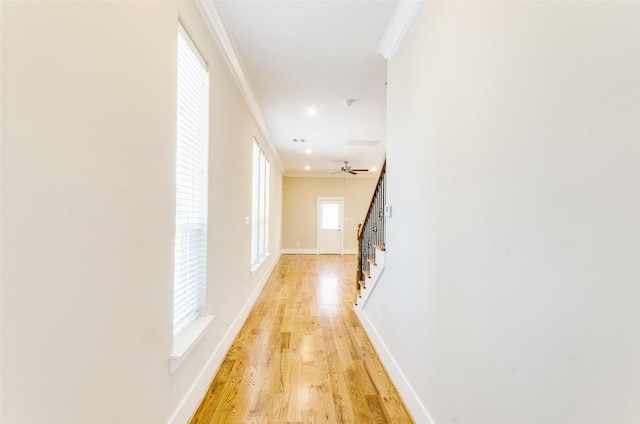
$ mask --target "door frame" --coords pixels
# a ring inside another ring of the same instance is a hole
[[[340,221],[340,250],[339,254],[342,255],[344,254],[344,197],[325,197],[317,196],[316,221],[316,229],[317,233],[316,242],[316,250],[318,255],[320,254],[320,250],[321,216],[321,209],[320,209],[322,201],[328,201],[339,202],[341,206],[340,207],[341,214]]]

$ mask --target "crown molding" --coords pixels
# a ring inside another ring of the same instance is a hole
[[[412,22],[423,1],[419,0],[400,0],[398,4],[377,51],[387,60],[391,60]]]
[[[230,70],[236,81],[249,110],[255,121],[267,146],[271,157],[281,171],[283,170],[282,163],[276,149],[269,130],[255,96],[254,91],[243,64],[232,39],[225,27],[213,1],[197,0],[193,0],[204,21],[213,37],[217,42]]]

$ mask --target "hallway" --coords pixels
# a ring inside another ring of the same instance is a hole
[[[191,423],[380,423],[409,423],[413,422],[393,384],[389,379],[353,310],[355,255],[283,255],[271,275],[247,320],[221,365]]]

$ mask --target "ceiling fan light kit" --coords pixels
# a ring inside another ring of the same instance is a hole
[[[353,175],[357,175],[358,172],[367,172],[370,170],[366,169],[353,169],[348,163],[348,161],[344,161],[343,160],[344,164],[339,171],[333,172],[333,174],[342,173],[348,173]]]

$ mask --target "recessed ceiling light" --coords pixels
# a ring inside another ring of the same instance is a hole
[[[309,167],[308,165],[303,168],[308,171],[309,170],[311,169],[310,166]]]
[[[372,167],[371,170],[371,172],[376,172],[377,170],[377,168],[376,167]]]
[[[307,110],[307,114],[312,116],[317,114],[317,109],[313,108],[308,108]]]
[[[312,152],[312,150],[308,148],[305,150],[306,155],[307,154],[311,154]]]

